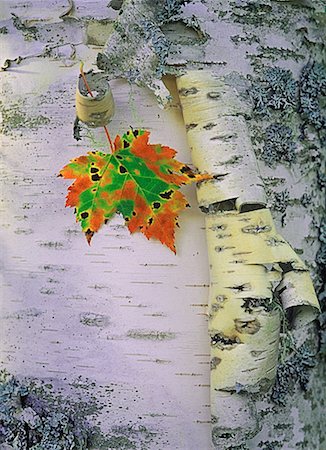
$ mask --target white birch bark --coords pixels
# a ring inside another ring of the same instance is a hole
[[[65,188],[56,175],[59,169],[73,157],[92,149],[92,143],[86,139],[76,144],[72,137],[72,126],[74,119],[74,98],[80,59],[84,60],[87,69],[92,67],[100,48],[95,43],[104,43],[103,34],[112,32],[112,22],[97,20],[117,17],[117,12],[98,1],[75,1],[68,21],[59,17],[69,6],[69,2],[58,0],[48,5],[41,1],[24,8],[19,2],[5,2],[2,6],[4,26],[8,27],[8,34],[0,35],[3,60],[42,53],[46,45],[61,45],[44,58],[29,58],[1,73],[2,107],[4,133],[2,137],[4,213],[2,221],[3,275],[1,310],[1,367],[18,376],[26,376],[48,381],[68,394],[77,395],[72,385],[84,382],[84,395],[95,396],[105,407],[93,418],[111,438],[125,436],[126,448],[198,450],[210,448],[209,353],[206,310],[208,295],[209,275],[203,215],[198,211],[194,190],[187,189],[193,208],[180,218],[181,229],[177,234],[177,257],[141,236],[129,236],[118,219],[98,235],[89,249],[70,211],[63,210]],[[250,27],[219,20],[230,5],[194,2],[183,9],[189,24],[195,25],[191,16],[196,15],[202,33],[199,37],[191,28],[184,29],[180,23],[165,25],[164,34],[173,41],[168,63],[177,67],[192,60],[200,68],[213,64],[220,68],[219,75],[234,70],[242,75],[253,74],[249,61],[242,57],[247,50],[254,55],[260,51],[257,43],[247,44],[253,33]],[[314,369],[306,397],[298,390],[287,398],[285,407],[273,406],[268,395],[257,406],[261,432],[245,444],[251,449],[284,448],[318,448],[321,444],[322,413],[318,401],[323,398],[322,381],[323,368],[320,364]],[[161,142],[177,149],[179,159],[190,163],[184,123],[175,92],[173,103],[163,112],[146,89],[132,86],[120,79],[111,82],[117,112],[109,128],[113,136],[131,126],[148,128],[152,133],[152,142]],[[316,192],[315,167],[304,177],[298,164],[289,169],[280,165],[273,171],[260,163],[261,174],[270,187],[275,180],[289,190],[292,201],[287,210],[288,220],[281,233],[297,249],[302,249],[304,258],[311,268],[318,245],[316,228],[312,228],[320,198]],[[299,28],[310,39],[320,39],[311,26],[305,30],[309,8],[294,9],[292,21],[296,24],[290,31],[293,47],[298,46]],[[257,33],[264,43],[273,43],[276,49],[287,49],[289,40],[277,29],[259,25]],[[39,30],[38,39],[32,39],[12,26],[12,12]],[[220,403],[225,412],[223,418],[226,428],[238,420],[237,410],[221,397]],[[309,56],[297,63],[292,58],[281,62],[282,67],[291,68],[296,78]],[[265,1],[256,16],[271,8],[287,7],[285,16],[290,16],[291,4]],[[295,201],[305,192],[312,194],[316,207],[307,209]],[[178,41],[182,37],[191,43],[178,53]],[[203,48],[200,40],[206,32],[211,36]],[[281,229],[280,213],[274,210],[277,227]],[[300,342],[306,339],[300,328],[295,337]],[[292,271],[283,282],[292,287]],[[248,9],[238,9],[238,14],[248,15]],[[168,88],[173,92],[173,83],[166,79]],[[254,412],[247,404],[249,420]],[[232,443],[227,437],[223,448]],[[239,38],[231,43],[230,36]]]

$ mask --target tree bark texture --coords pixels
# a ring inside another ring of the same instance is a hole
[[[221,395],[218,400],[220,430],[211,442],[210,366],[221,357],[211,361],[208,330],[209,267],[205,231],[218,227],[218,220],[199,211],[194,189],[186,188],[192,208],[181,216],[176,255],[138,235],[129,236],[120,218],[100,232],[89,249],[70,211],[64,209],[65,188],[56,174],[72,157],[107,146],[101,131],[81,127],[82,141],[73,140],[74,102],[80,59],[88,70],[95,63],[109,75],[117,112],[108,128],[113,136],[132,127],[150,129],[152,140],[178,149],[178,159],[191,163],[187,137],[197,129],[183,117],[175,81],[191,70],[213,72],[219,80],[228,80],[226,88],[236,84],[224,108],[241,107],[241,113],[217,122],[212,118],[210,132],[226,143],[236,127],[245,125],[247,134],[241,134],[241,147],[252,146],[257,158],[244,154],[248,167],[258,163],[258,171],[244,172],[232,151],[222,170],[234,169],[246,195],[249,185],[255,185],[255,203],[270,208],[276,229],[293,247],[313,276],[314,285],[322,300],[321,264],[325,259],[319,245],[325,238],[322,226],[324,185],[322,146],[325,138],[321,94],[325,95],[322,24],[324,20],[320,2],[272,1],[220,1],[168,2],[125,1],[118,14],[119,3],[108,8],[104,2],[55,0],[49,5],[38,1],[24,8],[19,1],[7,2],[2,6],[1,43],[3,70],[0,74],[2,97],[3,201],[2,237],[3,271],[1,310],[1,367],[14,375],[53,384],[52,395],[87,400],[92,397],[99,407],[88,420],[100,426],[106,440],[91,448],[181,449],[322,449],[325,364],[317,350],[323,342],[303,300],[297,307],[301,274],[285,261],[279,295],[290,293],[289,307],[274,309],[275,320],[281,320],[280,346],[273,358],[279,358],[275,384],[264,393],[252,392],[244,403],[241,383],[232,395]],[[203,210],[221,199],[201,203],[205,195],[203,182],[197,194]],[[233,200],[240,197],[231,184],[226,189]],[[254,178],[260,173],[262,185]],[[249,309],[257,306],[252,300]]]

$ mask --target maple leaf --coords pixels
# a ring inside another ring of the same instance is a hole
[[[202,175],[196,174],[186,165],[174,159],[176,151],[160,144],[148,144],[150,132],[143,130],[130,130],[121,137],[117,136],[114,142],[114,149],[113,153],[92,152],[74,159],[60,171],[60,176],[75,180],[68,190],[66,201],[66,206],[75,208],[76,220],[80,222],[89,244],[95,232],[118,212],[122,214],[131,233],[141,231],[148,239],[155,238],[159,240],[175,253],[174,238],[176,221],[180,211],[189,206],[185,197],[179,190],[180,186],[189,183],[210,179],[211,175]]]

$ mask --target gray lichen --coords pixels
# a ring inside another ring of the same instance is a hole
[[[283,60],[289,59],[297,61],[304,60],[304,55],[301,54],[294,50],[286,48],[282,48],[266,46],[261,45],[259,48],[259,52],[254,56],[254,60],[258,60],[263,58],[270,62],[275,62],[281,59],[285,59]]]
[[[295,149],[296,151],[296,145],[293,139],[293,135],[292,131],[289,127],[276,123],[274,123],[267,127],[265,131],[264,138],[264,144],[261,152],[259,156],[267,165],[271,167],[275,167],[276,163],[289,164],[294,162],[296,158]]]
[[[273,210],[277,211],[283,214],[285,212],[289,202],[289,191],[286,189],[280,192],[274,192],[271,206]]]
[[[111,430],[110,437],[106,441],[106,445],[105,449],[109,449],[134,450],[150,450],[153,446],[154,440],[157,444],[157,433],[148,430],[145,426],[141,425],[136,426],[132,425],[130,426],[121,426],[115,427]],[[163,443],[160,445],[164,445]]]
[[[263,1],[259,0],[255,2],[235,2],[235,6],[233,9],[233,14],[232,14],[234,21],[239,23],[251,25],[265,25],[269,24],[272,7],[269,0]]]
[[[292,75],[291,71],[277,67],[269,67],[264,69],[260,77],[253,81],[252,84],[251,95],[253,100],[255,113],[258,115],[270,115],[269,109],[281,111],[288,113],[294,110],[296,104],[297,88],[297,84]]]
[[[317,174],[317,178],[318,184],[321,189],[324,189],[326,186],[326,174],[323,170],[322,167],[321,169]]]
[[[13,13],[11,13],[13,25],[16,29],[22,32],[25,40],[35,40],[39,38],[39,33],[37,27],[33,26],[26,26],[24,22],[17,15]]]
[[[305,123],[311,125],[319,134],[322,143],[326,143],[326,133],[325,129],[326,125],[325,104],[326,88],[326,68],[322,64],[315,62],[310,62],[302,70],[299,83],[300,93],[300,101],[299,110]]]
[[[319,250],[318,251],[316,257],[316,263],[323,267],[320,268],[322,269],[324,274],[325,274],[326,256],[326,243],[322,241],[321,241]]]
[[[291,32],[298,22],[303,17],[308,15],[312,16],[310,11],[315,8],[318,9],[319,0],[309,1],[311,0],[280,0],[276,1],[268,0],[236,0],[231,2],[232,8],[232,18],[234,22],[240,23],[250,29],[263,27],[267,27],[276,31],[277,32],[286,33]],[[223,10],[224,16],[226,14]],[[321,11],[323,7],[321,5]]]
[[[316,262],[318,266],[318,274],[320,278],[321,282],[321,286],[319,290],[318,295],[321,307],[322,312],[319,318],[319,324],[320,328],[319,332],[320,340],[320,355],[326,359],[326,215],[323,216],[319,229],[319,235],[320,247],[317,253],[316,258]]]
[[[33,382],[22,382],[2,370],[0,374],[0,444],[12,445],[14,449],[19,450],[27,449],[36,450],[65,450],[69,449],[84,450],[88,449],[93,431],[85,418],[93,412],[93,407],[90,403],[72,402],[62,397],[51,395],[51,385],[44,385],[38,386]]]
[[[25,102],[17,102],[6,106],[0,101],[0,110],[2,114],[2,123],[0,129],[1,132],[6,135],[12,135],[15,130],[20,129],[36,129],[41,126],[49,124],[50,120],[46,117],[42,115],[29,116],[24,110]]]
[[[166,23],[176,20],[178,12],[185,0],[166,0],[149,2],[142,0],[127,1],[123,3],[117,20],[114,25],[114,30],[103,52],[98,54],[97,61],[98,68],[105,71],[110,77],[122,77],[133,83],[151,88],[161,100],[164,103],[168,94],[162,91],[162,86],[158,86],[158,82],[166,70],[166,61],[168,56],[170,44],[161,28]]]
[[[249,450],[249,448],[244,442],[243,444],[234,446],[229,446],[224,449],[226,450]]]
[[[286,210],[289,204],[290,199],[289,195],[289,191],[286,189],[280,192],[273,192],[271,195],[271,199],[270,206],[273,211],[276,211],[281,214],[281,226],[285,226]]]
[[[117,449],[132,450],[136,450],[137,447],[136,447],[135,443],[126,436],[122,435],[116,435],[118,436],[114,436],[110,437],[107,443],[110,449]]]
[[[309,348],[308,344],[305,343],[291,356],[283,363],[278,366],[275,384],[272,391],[271,398],[273,402],[279,405],[285,405],[289,394],[293,393],[296,385],[299,385],[303,391],[307,391],[311,372],[311,369],[317,364],[315,353]]]
[[[6,448],[16,450],[88,450],[92,449],[101,450],[115,449],[134,450],[149,450],[153,448],[166,448],[167,442],[162,434],[151,430],[147,427],[138,423],[129,422],[128,426],[111,424],[108,433],[104,434],[98,426],[91,424],[101,408],[103,404],[92,396],[91,391],[97,386],[94,382],[80,377],[68,385],[64,385],[60,382],[57,387],[37,379],[26,379],[22,380],[9,375],[6,371],[0,371],[0,448]],[[67,395],[62,395],[63,388],[67,391]],[[54,380],[54,384],[58,385],[58,380]],[[104,391],[108,392],[108,386]],[[114,391],[110,387],[109,392]]]
[[[300,201],[303,207],[308,208],[312,203],[312,195],[306,192],[301,196]]]
[[[282,443],[277,441],[262,441],[258,444],[260,450],[274,450],[281,449]]]
[[[325,361],[326,359],[326,311],[324,311],[319,317],[319,324],[320,330],[319,328],[320,339],[319,346],[320,344],[319,350],[319,354]],[[326,298],[326,291],[324,290],[322,294],[323,294],[324,305],[322,306],[325,306]]]
[[[158,13],[160,20],[160,21],[165,23],[169,21],[179,13],[181,6],[185,4],[188,0],[157,0],[151,3],[157,3],[158,9]]]

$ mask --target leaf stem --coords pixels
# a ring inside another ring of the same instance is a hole
[[[83,62],[81,62],[80,65],[80,73],[83,80],[86,88],[90,96],[94,98],[94,96],[87,81],[85,74],[83,70]],[[107,138],[109,143],[112,154],[114,151],[114,147],[108,130],[107,126],[104,125],[103,127]]]
[[[109,142],[109,143],[111,150],[112,154],[114,152],[114,148],[109,132],[106,126],[103,127],[106,135]]]

